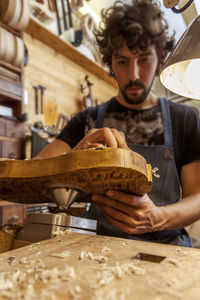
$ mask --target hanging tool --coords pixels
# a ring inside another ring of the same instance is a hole
[[[38,86],[38,87],[41,91],[41,97],[40,101],[41,99],[40,103],[41,107],[40,105],[40,111],[42,115],[43,113],[43,105],[44,91],[44,90],[47,88],[41,85]]]
[[[71,11],[71,7],[69,1],[70,0],[67,0],[68,16],[69,26],[70,36],[71,34],[70,40],[73,45],[75,41],[75,35],[73,25],[72,15]]]
[[[84,99],[85,102],[88,102],[85,100],[87,100],[86,98],[90,99],[89,100],[89,104],[85,103],[84,103],[87,107],[90,106],[94,106],[94,99],[93,101],[91,86],[94,84],[89,81],[89,76],[87,75],[86,74],[85,78],[87,85],[85,88],[82,83],[81,86],[81,93],[84,93],[84,91],[87,87],[89,91],[89,93]]]
[[[69,1],[70,0],[67,0],[68,13],[69,21],[69,28],[72,28],[73,26],[72,16],[71,11],[71,7]]]
[[[57,0],[53,0],[55,1],[56,15],[57,19],[58,33],[60,36],[62,33],[60,22],[59,12],[58,9]]]
[[[39,113],[38,98],[38,90],[40,89],[39,86],[33,86],[33,87],[35,91],[35,114],[38,114]]]
[[[62,6],[63,21],[64,25],[64,30],[66,31],[68,28],[66,16],[66,13],[64,0],[61,0]]]

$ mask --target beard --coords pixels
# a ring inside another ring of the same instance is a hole
[[[130,81],[129,84],[124,87],[124,89],[121,88],[119,84],[118,84],[122,95],[125,101],[129,104],[140,104],[144,102],[148,95],[151,89],[153,82],[153,80],[149,88],[147,89],[144,84],[138,81]],[[143,90],[142,94],[138,96],[139,95],[134,95],[134,91],[132,97],[128,96],[127,89],[129,89],[130,88],[139,88],[143,89]]]

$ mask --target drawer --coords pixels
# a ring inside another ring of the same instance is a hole
[[[0,136],[4,136],[16,138],[24,138],[25,132],[24,123],[21,123],[13,120],[3,119],[5,118],[0,118]]]
[[[19,140],[15,139],[17,140],[0,140],[0,157],[14,159],[18,159],[23,158],[24,151],[23,147],[24,145],[23,140],[17,139]]]
[[[2,119],[0,117],[0,136],[6,136],[6,122]]]
[[[8,121],[6,127],[6,136],[11,137],[19,138],[23,138],[25,134],[24,123],[14,122],[16,121],[6,120]]]
[[[14,204],[16,203],[8,205],[2,206],[0,206],[0,225],[9,224],[15,224],[22,225],[24,222],[24,214],[25,206],[22,204]]]

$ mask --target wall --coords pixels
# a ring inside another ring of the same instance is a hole
[[[117,89],[112,86],[70,60],[52,49],[36,39],[25,33],[24,38],[25,43],[29,51],[29,62],[25,69],[25,88],[28,92],[28,105],[24,104],[24,111],[28,113],[29,117],[28,123],[34,123],[35,121],[44,120],[44,115],[35,115],[34,85],[42,85],[46,87],[44,98],[44,103],[47,103],[50,99],[58,108],[58,112],[61,112],[65,114],[69,117],[80,109],[78,104],[83,96],[80,91],[80,84],[82,83],[86,84],[84,79],[85,75],[89,75],[89,80],[93,83],[92,90],[93,98],[98,100],[98,104],[109,99],[117,93]]]

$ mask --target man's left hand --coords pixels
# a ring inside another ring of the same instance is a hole
[[[105,196],[103,195],[93,195],[91,198],[92,202],[100,206],[104,213],[108,221],[113,225],[123,231],[129,234],[142,234],[148,232],[164,230],[165,228],[165,224],[167,221],[164,216],[165,216],[163,207],[159,207],[154,205],[154,204],[147,194],[143,196],[136,196],[129,194],[117,191],[108,191]]]

